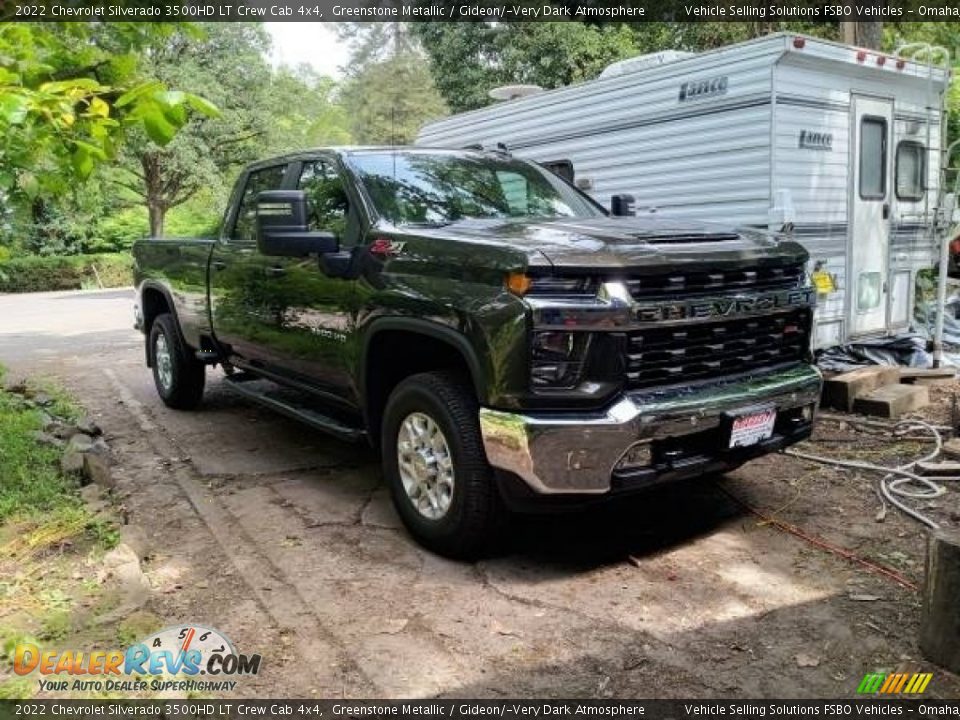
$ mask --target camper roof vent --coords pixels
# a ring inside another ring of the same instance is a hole
[[[681,60],[686,58],[693,57],[696,53],[674,50],[666,50],[626,59],[612,63],[603,70],[599,77],[604,78],[616,77]]]
[[[488,94],[492,99],[502,101],[514,100],[543,92],[543,88],[537,85],[523,84],[517,84],[497,87],[489,90]]]

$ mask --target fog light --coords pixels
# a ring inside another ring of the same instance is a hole
[[[801,417],[804,422],[811,422],[814,416],[815,406],[814,404],[810,404],[802,407],[801,410]]]
[[[632,469],[651,466],[652,458],[652,440],[644,440],[630,447],[617,464],[615,469]]]

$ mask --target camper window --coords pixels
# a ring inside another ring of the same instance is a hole
[[[861,199],[868,200],[880,200],[886,197],[886,148],[887,124],[884,118],[869,116],[862,117],[860,132],[859,191]]]
[[[574,183],[574,170],[572,162],[568,160],[559,160],[557,161],[549,161],[541,163],[541,166],[570,183]]]
[[[895,180],[896,195],[899,200],[910,200],[914,201],[922,199],[925,190],[923,180],[925,169],[925,149],[923,145],[914,141],[902,141],[897,145]]]

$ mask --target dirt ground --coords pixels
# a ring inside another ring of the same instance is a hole
[[[933,671],[927,697],[960,698],[960,680],[922,659],[916,643],[920,614],[920,593],[758,518],[748,507],[921,584],[926,530],[890,508],[881,523],[873,476],[808,463],[782,455],[762,458],[725,477],[680,484],[612,506],[581,513],[518,519],[504,555],[476,564],[452,563],[422,550],[399,528],[372,453],[318,435],[231,395],[212,372],[205,407],[196,413],[178,413],[161,406],[143,362],[142,341],[130,327],[130,293],[114,292],[0,297],[0,360],[17,372],[54,376],[72,391],[104,429],[112,450],[125,515],[147,535],[145,610],[169,625],[194,622],[218,628],[243,652],[263,654],[262,672],[241,682],[233,697],[656,697],[739,698],[852,697],[865,672]],[[820,421],[808,451],[890,464],[921,453],[926,445],[872,435],[848,423]],[[960,523],[960,488],[955,487],[925,510],[947,527]],[[933,388],[935,404],[925,416],[947,421],[957,384]]]

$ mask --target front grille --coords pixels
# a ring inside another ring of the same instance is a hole
[[[677,295],[690,296],[740,291],[759,291],[794,288],[800,285],[803,278],[804,271],[803,264],[777,267],[754,267],[725,270],[703,270],[633,277],[625,280],[631,295],[636,301],[660,297]]]
[[[810,309],[800,309],[763,317],[730,319],[690,326],[654,327],[629,333],[626,362],[627,386],[632,389],[683,382],[702,380],[768,366],[803,361],[809,349]]]

